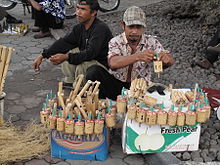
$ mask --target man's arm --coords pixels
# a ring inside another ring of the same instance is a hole
[[[44,50],[42,54],[43,57],[45,58],[49,58],[53,55],[57,54],[58,53],[65,54],[70,50],[77,47],[78,46],[77,41],[79,37],[78,36],[75,31],[70,32],[72,33],[66,35],[65,37],[58,40],[53,43],[49,48]]]
[[[40,66],[44,58],[49,58],[53,55],[60,54],[57,56],[61,56],[63,55],[66,57],[59,57],[53,58],[51,62],[55,64],[56,63],[58,64],[60,60],[64,59],[68,60],[67,56],[65,56],[68,51],[76,47],[77,47],[77,41],[79,37],[78,36],[76,32],[77,31],[76,29],[78,28],[74,27],[72,32],[64,37],[55,42],[50,48],[44,50],[42,54],[35,59],[33,65],[33,69],[38,71],[39,69],[40,71]]]
[[[154,56],[155,56],[156,52],[151,50],[144,50],[146,51],[134,53],[133,55],[129,56],[124,56],[118,55],[116,54],[109,58],[109,67],[112,69],[116,69],[128,66],[129,65],[139,61],[146,62],[150,62],[152,61]]]
[[[68,60],[69,56],[68,54],[57,54],[52,56],[48,59],[55,65],[56,65],[60,64],[65,61]]]
[[[41,55],[39,56],[35,59],[33,64],[33,68],[35,71],[39,71],[40,70],[40,66],[44,57]]]
[[[96,59],[100,56],[101,56],[105,55],[102,53],[103,49],[105,49],[107,50],[108,45],[108,41],[112,38],[112,35],[110,31],[107,27],[103,26],[98,26],[91,32],[90,36],[91,35],[88,41],[87,42],[86,49],[77,53],[69,53],[69,57],[68,62],[71,64],[77,65],[83,63],[81,62],[90,61]],[[106,50],[106,55],[107,55],[107,51]]]
[[[32,7],[38,11],[41,11],[42,10],[42,6],[37,2],[34,0],[29,0],[30,4],[31,2]]]
[[[163,65],[164,69],[169,67],[174,64],[175,60],[174,59],[170,54],[168,51],[164,50],[165,51],[161,51],[159,54],[159,56],[158,60],[163,62]]]
[[[142,52],[138,52],[130,56],[121,56],[116,54],[109,58],[109,65],[111,69],[115,69],[125,67],[129,65],[139,61],[146,62],[151,62],[156,54],[156,52],[151,50],[146,50]],[[160,55],[158,60],[162,61],[165,68],[169,67],[169,66],[173,65],[174,61],[175,61],[171,55],[166,51],[162,51],[161,50]]]

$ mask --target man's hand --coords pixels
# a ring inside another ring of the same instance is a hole
[[[156,54],[156,52],[152,50],[146,50],[142,52],[139,52],[137,53],[138,57],[138,61],[142,61],[148,63],[146,62],[151,62],[154,58],[154,57]]]
[[[39,56],[35,59],[33,64],[33,68],[35,71],[39,71],[40,70],[40,66],[42,62],[43,58],[43,56],[41,55]]]
[[[65,61],[66,60],[68,60],[69,56],[68,54],[56,54],[52,56],[48,59],[55,65],[57,65]]]
[[[164,62],[162,63],[168,66],[171,66],[174,62],[174,60],[172,56],[171,56],[169,51],[165,50],[163,52],[162,50],[159,54],[159,56],[158,60]]]
[[[41,5],[37,2],[34,0],[28,0],[32,6],[32,7],[38,11],[41,11],[42,9]]]

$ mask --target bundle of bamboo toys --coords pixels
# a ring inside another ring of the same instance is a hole
[[[157,99],[151,96],[145,95],[146,88],[141,91],[143,92],[138,92],[139,94],[136,93],[137,89],[139,89],[137,81],[142,83],[145,88],[147,83],[143,83],[143,79],[135,80],[132,81],[130,91],[131,92],[127,95],[122,94],[117,97],[116,108],[117,106],[117,113],[127,113],[128,119],[135,120],[140,123],[145,123],[149,125],[163,125],[176,126],[191,125],[195,125],[197,122],[202,123],[206,122],[210,118],[211,108],[207,97],[203,90],[200,89],[197,83],[194,90],[190,90],[185,92],[177,89],[169,89],[170,91],[169,97],[172,102],[171,106],[169,108],[165,108],[164,104],[157,104]]]
[[[55,129],[58,131],[62,131],[66,133],[69,133],[77,135],[102,134],[105,123],[107,127],[114,127],[116,123],[115,118],[115,108],[112,106],[111,101],[103,100],[99,100],[98,96],[99,92],[99,88],[100,82],[97,81],[93,82],[89,80],[80,91],[80,87],[84,77],[82,74],[77,79],[75,87],[68,96],[65,96],[62,84],[60,81],[59,84],[57,95],[54,95],[52,92],[48,93],[47,97],[43,105],[42,111],[40,113],[41,118],[41,122],[46,125],[49,129]]]
[[[144,96],[146,92],[147,88],[149,85],[147,81],[146,81],[142,78],[138,79],[134,79],[131,84],[130,90],[132,97],[136,98]]]
[[[9,48],[5,46],[0,45],[0,93],[1,99],[4,99],[5,92],[4,94],[3,90],[4,86],[6,77],[7,75],[7,73],[10,61],[13,50],[12,48]],[[3,116],[4,106],[5,105],[1,106],[0,113],[0,126],[4,125],[3,124]]]

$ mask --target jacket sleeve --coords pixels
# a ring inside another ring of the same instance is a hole
[[[66,35],[65,37],[58,40],[53,43],[48,49],[44,49],[42,55],[44,58],[48,58],[58,53],[62,53],[64,54],[68,52],[70,50],[77,47],[78,43],[77,45],[77,39],[78,41],[79,34],[77,34],[77,32],[76,28],[77,27],[73,28],[72,32]]]
[[[103,48],[103,47],[108,44],[107,36],[111,33],[106,26],[97,25],[92,31],[88,40],[87,42],[86,40],[86,46],[85,50],[83,50],[77,53],[69,53],[69,57],[68,62],[71,64],[77,65],[82,63],[83,62],[92,60],[96,59],[103,54],[101,52]]]

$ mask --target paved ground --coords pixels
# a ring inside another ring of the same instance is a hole
[[[0,44],[14,48],[15,50],[12,57],[5,86],[5,91],[7,95],[5,99],[5,119],[8,119],[12,114],[12,121],[16,124],[20,124],[28,122],[31,120],[39,121],[39,112],[41,108],[44,97],[50,90],[57,91],[57,83],[62,79],[62,74],[59,66],[54,66],[46,61],[44,61],[40,72],[34,72],[32,69],[33,60],[41,53],[42,49],[47,47],[52,44],[55,40],[54,38],[46,38],[37,40],[33,38],[34,32],[30,32],[21,37],[15,36],[0,36]],[[122,165],[133,164],[137,165],[146,164],[176,164],[177,162],[169,153],[141,155],[127,155],[122,152],[120,138],[118,134],[112,137],[109,158],[104,162],[85,161],[73,160],[63,160],[51,158],[49,154],[43,159],[34,159],[22,162],[14,163],[18,165],[24,164],[27,165],[46,165],[50,164],[65,165],[80,164],[82,165],[87,164],[91,165],[96,164],[115,164]],[[141,0],[135,1],[121,0],[121,4],[118,10],[125,10],[129,6],[133,5],[142,6],[162,1],[163,0]],[[25,23],[33,27],[33,21],[30,17],[30,13],[24,17],[21,5],[17,7],[9,12],[18,18],[21,18]],[[74,24],[76,20],[67,20],[65,23],[65,29]],[[100,13],[103,19],[107,19],[110,17],[105,17],[105,13]]]
[[[42,106],[42,102],[49,90],[57,91],[57,86],[58,82],[63,77],[59,66],[54,66],[46,61],[43,62],[40,72],[34,72],[32,69],[33,60],[41,53],[42,49],[47,47],[52,44],[55,40],[54,38],[46,38],[37,40],[33,38],[33,32],[29,32],[24,36],[0,36],[0,44],[3,45],[14,48],[15,50],[12,57],[4,90],[7,95],[5,99],[5,111],[4,118],[8,119],[10,115],[12,120],[15,124],[22,124],[34,120],[39,121],[39,112]],[[42,165],[55,164],[59,165],[82,164],[80,165],[89,164],[91,165],[96,164],[116,164],[120,165],[133,164],[137,165],[146,164],[152,164],[157,158],[157,162],[161,164],[168,162],[176,163],[177,161],[171,157],[168,153],[163,154],[145,155],[127,155],[122,152],[121,145],[121,141],[119,135],[115,135],[112,140],[112,144],[110,150],[109,158],[104,162],[81,161],[77,160],[63,160],[51,158],[49,154],[43,159],[33,159],[15,163],[13,164],[38,165]],[[23,20],[23,22],[33,28],[33,21],[30,14],[24,15],[22,8],[20,5],[8,12],[17,18]],[[123,0],[119,10],[124,10],[128,6],[133,5],[132,1],[128,2]],[[134,3],[139,6],[154,2],[158,2],[162,0],[155,1],[151,0],[148,1],[140,0]],[[165,161],[163,157],[170,158]],[[69,20],[69,26],[71,21]]]

